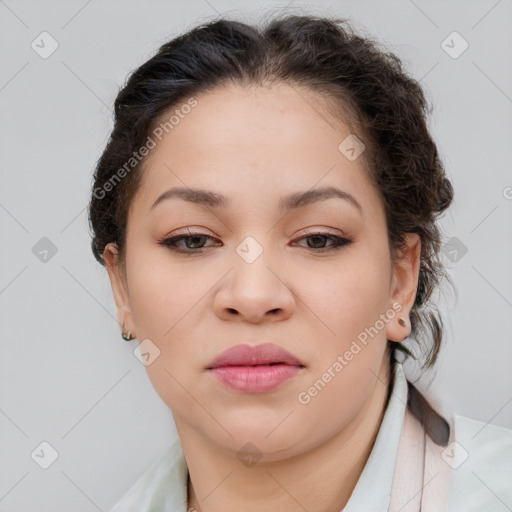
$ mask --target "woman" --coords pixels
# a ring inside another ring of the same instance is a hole
[[[427,105],[419,84],[406,75],[397,56],[379,50],[374,42],[356,35],[346,22],[298,15],[272,20],[263,30],[234,21],[222,20],[204,24],[163,45],[156,55],[134,72],[115,100],[115,127],[97,166],[89,213],[93,232],[92,253],[108,270],[124,340],[138,339],[140,354],[154,388],[173,413],[179,437],[111,510],[118,511],[367,511],[511,510],[512,431],[455,415],[447,420],[434,410],[408,380],[396,355],[415,357],[401,342],[407,338],[416,341],[425,369],[434,366],[443,338],[441,318],[429,300],[435,287],[447,276],[439,258],[441,236],[436,219],[451,204],[453,192],[426,124]]]

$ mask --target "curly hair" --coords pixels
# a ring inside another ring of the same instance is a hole
[[[250,86],[279,83],[302,87],[326,99],[332,114],[350,126],[355,123],[364,136],[365,148],[363,159],[368,175],[379,192],[385,209],[391,258],[403,246],[405,233],[417,233],[422,241],[417,293],[411,313],[411,336],[424,349],[425,361],[422,367],[432,367],[436,361],[443,337],[443,322],[437,308],[429,302],[433,291],[443,278],[450,280],[440,259],[441,239],[437,218],[451,203],[453,196],[452,186],[446,175],[435,144],[428,130],[426,119],[429,110],[420,84],[406,74],[399,57],[380,48],[376,41],[356,34],[347,20],[312,16],[287,15],[269,20],[262,29],[237,21],[221,19],[202,24],[162,45],[156,54],[132,73],[116,97],[114,108],[114,126],[106,146],[96,165],[89,211],[93,256],[104,266],[103,251],[109,242],[117,243],[120,266],[124,264],[125,238],[128,209],[141,181],[144,158],[134,158],[164,114],[188,98],[227,84]],[[126,169],[126,162],[131,162],[132,169]]]

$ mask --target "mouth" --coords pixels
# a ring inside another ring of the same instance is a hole
[[[244,344],[229,348],[217,356],[205,369],[211,370],[215,368],[232,366],[236,367],[251,366],[273,366],[286,365],[304,368],[305,366],[300,360],[282,348],[270,343],[267,343],[255,346]]]
[[[301,368],[305,368],[305,366],[300,364],[291,364],[283,362],[272,362],[268,363],[246,364],[222,364],[205,368],[208,370],[219,368],[234,367],[258,367],[265,366],[263,367],[282,366],[295,366]]]
[[[238,345],[223,352],[208,365],[206,369],[227,389],[244,393],[266,393],[276,388],[295,375],[301,372],[306,366],[297,358],[283,349],[275,345],[269,343],[252,347],[248,345]]]

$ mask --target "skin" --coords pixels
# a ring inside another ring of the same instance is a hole
[[[198,105],[150,152],[140,187],[130,207],[127,228],[125,269],[119,266],[115,244],[108,244],[104,254],[116,303],[119,322],[140,341],[149,338],[161,353],[146,369],[156,391],[172,411],[191,477],[188,506],[203,511],[338,511],[345,506],[369,456],[383,416],[389,381],[386,340],[401,341],[410,334],[409,312],[414,302],[418,282],[420,238],[410,233],[396,263],[391,261],[384,210],[377,191],[367,177],[362,157],[350,162],[337,148],[350,132],[345,124],[326,117],[322,96],[283,84],[249,90],[236,85],[198,95]],[[226,388],[205,368],[224,349],[243,343],[255,345],[270,341],[288,350],[306,365],[298,374],[268,393],[248,394]],[[402,308],[307,405],[297,401],[298,393],[308,390],[366,328],[373,326],[380,315],[393,310],[393,303]],[[277,207],[281,196],[331,185],[351,193],[361,205],[361,212],[346,200],[331,197],[287,213]],[[151,211],[151,205],[161,193],[174,186],[208,189],[226,195],[233,203],[227,208],[202,207],[177,198],[164,201]],[[214,238],[182,240],[179,245],[191,254],[176,253],[158,241],[166,237],[187,234],[187,230]],[[264,251],[250,264],[235,251],[248,235],[254,238]],[[353,243],[328,251],[316,249],[333,245],[329,238],[304,238],[306,228],[351,239]],[[248,441],[257,447],[261,457],[255,465],[245,466],[236,455]],[[398,324],[398,316],[405,319],[406,326]]]

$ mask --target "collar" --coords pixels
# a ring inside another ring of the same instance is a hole
[[[401,362],[396,362],[390,397],[372,450],[349,500],[342,512],[387,512],[389,507],[393,477],[408,395],[408,386]],[[156,510],[163,512],[187,512],[187,486],[188,470],[179,438],[176,438],[172,445],[163,453],[123,496],[110,512],[152,512]]]
[[[395,371],[389,401],[375,441],[372,450],[355,487],[343,512],[359,512],[363,510],[367,512],[387,512],[389,507],[394,471],[407,401],[408,391],[407,381],[403,369],[402,363],[395,362]]]

